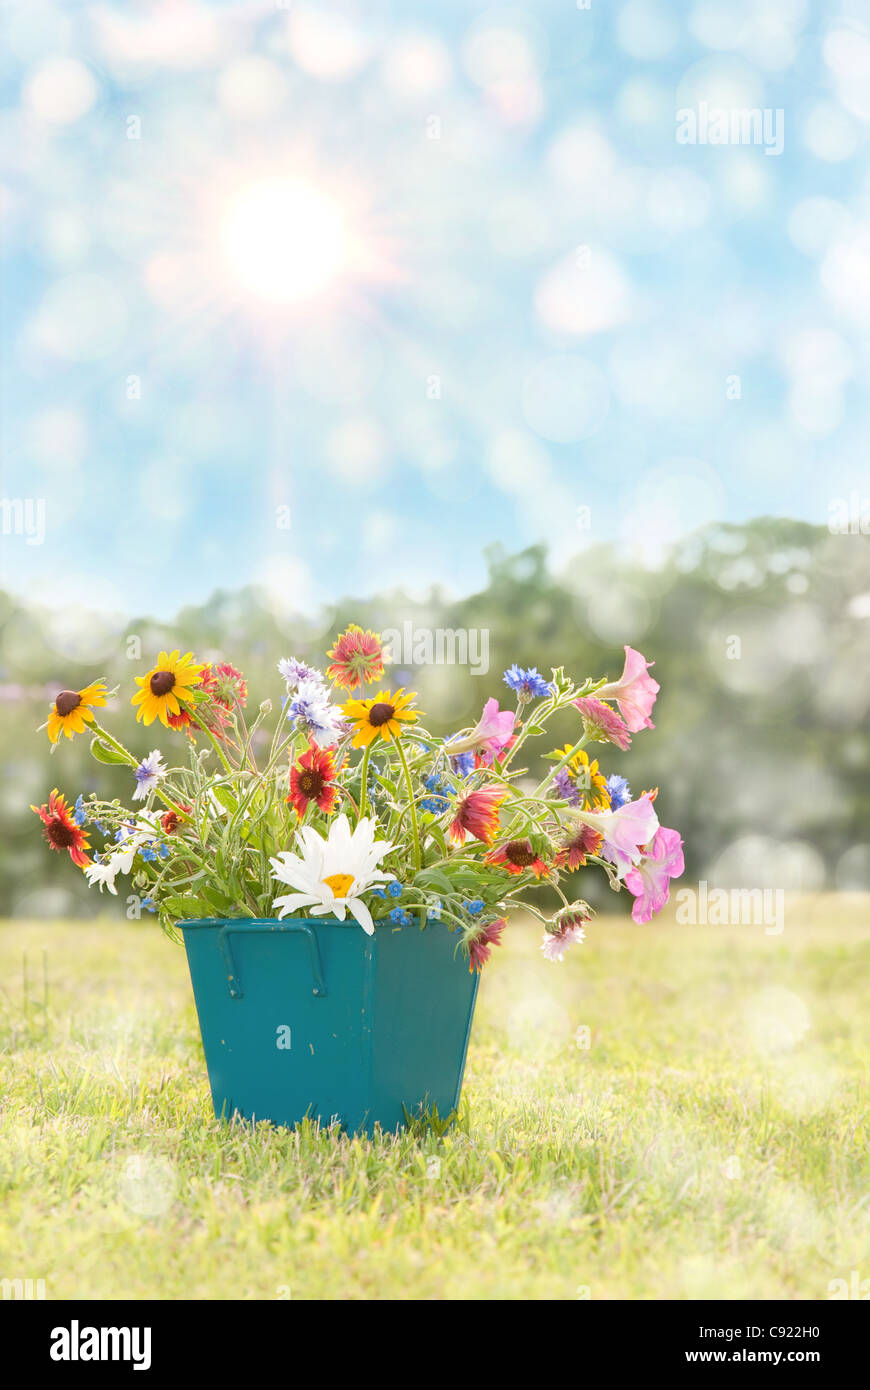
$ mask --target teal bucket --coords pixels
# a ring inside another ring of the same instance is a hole
[[[307,1117],[326,1125],[336,1119],[347,1132],[397,1131],[411,1117],[436,1110],[443,1120],[458,1106],[478,982],[443,923],[398,928],[380,924],[369,937],[355,923],[310,919],[217,919],[181,922],[216,1115],[292,1126]]]

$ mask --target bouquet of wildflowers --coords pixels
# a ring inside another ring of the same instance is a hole
[[[56,788],[37,811],[52,849],[67,852],[93,886],[117,895],[120,878],[172,936],[179,920],[216,917],[310,917],[336,919],[369,932],[445,924],[474,969],[480,969],[499,942],[511,907],[527,910],[544,923],[542,950],[548,959],[561,962],[570,944],[582,941],[591,908],[564,891],[575,870],[594,865],[634,896],[633,919],[646,923],[668,900],[670,879],[683,871],[682,841],[677,831],[659,826],[655,788],[634,797],[624,776],[604,773],[588,745],[630,746],[632,734],[653,726],[650,716],[659,688],[643,655],[627,646],[620,679],[575,682],[558,667],[547,680],[534,668],[505,671],[509,708],[489,697],[476,724],[442,739],[427,732],[412,692],[386,688],[381,637],[352,624],[333,644],[325,674],[291,657],[277,662],[285,691],[270,735],[271,701],[248,715],[246,679],[233,665],[197,663],[192,653],[161,652],[132,697],[138,721],[148,728],[158,721],[172,739],[172,753],[130,751],[100,724],[98,714],[113,694],[102,680],[57,694],[44,727],[51,742],[87,733],[95,759],[127,769],[130,805],[79,795],[72,805]],[[545,738],[551,717],[569,707],[577,712],[576,740],[545,754],[552,766],[537,783],[521,765],[528,740]],[[560,901],[555,912],[542,912],[540,902]]]

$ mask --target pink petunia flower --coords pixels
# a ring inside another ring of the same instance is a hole
[[[574,810],[572,814],[580,823],[600,832],[603,837],[602,856],[617,865],[620,876],[641,859],[641,846],[649,844],[660,827],[649,793],[640,797],[614,810],[601,812]]]
[[[598,700],[616,700],[628,730],[632,732],[655,727],[649,717],[661,687],[647,672],[653,662],[647,662],[641,653],[626,645],[624,670],[618,681],[609,683],[599,688],[596,693]]]
[[[498,756],[512,739],[516,717],[514,711],[500,711],[497,701],[494,697],[487,700],[480,719],[474,729],[465,737],[450,741],[446,747],[446,751],[451,757],[476,749],[483,749]]]
[[[636,867],[632,867],[625,875],[625,885],[636,898],[631,911],[633,920],[638,923],[648,923],[652,916],[660,911],[668,900],[670,879],[678,877],[684,872],[683,842],[676,830],[660,827],[655,836],[649,853],[644,855]]]
[[[611,742],[624,751],[630,746],[631,738],[627,726],[615,711],[595,697],[589,696],[572,701],[582,715],[585,732],[590,739],[601,742]]]

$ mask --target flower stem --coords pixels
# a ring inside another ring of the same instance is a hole
[[[229,762],[223,750],[209,728],[204,723],[200,723],[196,726],[205,733],[224,766],[225,770],[231,777],[235,775],[235,770]]]
[[[412,780],[405,753],[399,738],[394,741],[403,767],[407,787],[411,813],[415,871],[419,871],[421,867],[421,851],[419,831],[419,825]]]
[[[364,751],[361,768],[361,785],[359,811],[360,818],[365,817],[368,812],[367,791],[369,763],[371,755],[372,745],[370,742],[366,747]]]

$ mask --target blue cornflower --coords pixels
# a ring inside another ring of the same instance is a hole
[[[473,751],[468,751],[454,756],[451,760],[455,771],[460,776],[465,777],[475,770],[475,760]]]
[[[83,804],[83,795],[79,794],[75,803],[72,817],[76,826],[82,826],[87,819]]]
[[[372,895],[385,900],[386,895],[385,891],[381,886],[376,886],[371,889]]]
[[[141,846],[139,852],[143,861],[148,862],[156,861],[157,856],[152,844],[148,843]]]
[[[157,909],[154,905],[153,899],[146,897],[141,901],[141,906],[151,912],[156,914]]]
[[[411,925],[412,919],[409,913],[398,907],[392,910],[389,915],[390,919],[399,926],[407,926]]]
[[[485,905],[483,900],[479,899],[465,900],[463,905],[470,915],[475,916],[479,914],[483,909]]]
[[[521,668],[515,664],[504,672],[503,679],[506,684],[517,693],[522,703],[527,703],[534,699],[552,694],[553,688],[534,667],[526,669]]]
[[[403,891],[402,886],[398,881],[393,881],[388,884],[387,892],[391,898],[397,898],[401,896]]]
[[[615,810],[631,801],[631,790],[626,778],[613,774],[606,779],[606,788],[609,794],[611,809]]]
[[[322,684],[323,680],[322,672],[293,657],[281,659],[277,664],[278,670],[286,681],[288,692],[293,691],[306,681],[315,681]]]
[[[331,704],[326,687],[317,681],[309,679],[303,681],[297,688],[289,706],[289,712],[297,730],[302,730],[321,747],[328,747],[335,743],[345,731],[346,721],[342,713]]]
[[[159,750],[153,750],[135,769],[133,775],[137,784],[133,794],[133,800],[145,800],[149,794],[167,774],[168,769],[163,761]]]

